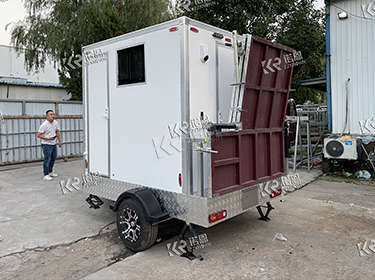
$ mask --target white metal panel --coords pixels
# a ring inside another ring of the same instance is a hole
[[[179,147],[178,138],[172,140],[169,133],[168,126],[181,122],[180,53],[180,31],[170,32],[169,27],[178,26],[178,21],[172,21],[165,25],[149,28],[145,31],[122,36],[122,40],[117,39],[108,41],[108,46],[103,43],[99,44],[103,52],[109,52],[109,67],[110,103],[109,110],[110,122],[111,172],[110,177],[114,179],[177,192],[181,192],[181,188],[178,183],[178,175],[181,171],[181,154],[169,144],[173,142]],[[145,67],[146,83],[117,86],[117,51],[144,43],[145,49]],[[164,147],[170,154],[161,149],[160,144],[165,135]],[[93,87],[98,86],[98,78],[92,83],[87,85]],[[89,122],[92,122],[92,112],[89,111]],[[101,160],[106,160],[106,155],[100,154]],[[96,64],[89,66],[88,76],[90,74],[91,68]],[[97,147],[98,151],[104,149],[103,143],[101,148]],[[162,158],[157,158],[157,150]],[[103,63],[98,63],[101,67],[103,67]],[[89,90],[89,99],[92,97]],[[93,149],[90,143],[89,150]]]
[[[45,114],[47,110],[51,110],[55,111],[55,103],[51,102],[52,103],[37,103],[31,102],[33,103],[26,103],[26,114],[29,115],[45,115]]]
[[[41,123],[45,121],[45,118],[4,117],[4,121],[5,123],[0,126],[0,164],[23,162],[33,160],[42,160],[43,156],[40,144],[40,139],[36,136]],[[83,153],[83,118],[58,118],[57,120],[60,126],[62,145],[61,149],[58,147],[58,156],[69,156],[78,155]]]
[[[375,16],[372,16],[362,9],[362,5],[367,5],[372,1],[366,0],[355,0],[353,1],[336,1],[332,3],[330,13],[331,66],[332,111],[332,128],[334,133],[339,133],[343,132],[345,126],[346,108],[346,83],[348,83],[349,94],[348,111],[348,122],[349,128],[345,132],[349,132],[353,134],[368,134],[375,135],[375,69]],[[344,10],[349,12],[349,18],[345,20],[339,20],[337,14]]]
[[[17,102],[17,101],[13,102],[0,102],[0,112],[4,115],[22,115],[22,101]]]
[[[59,111],[59,115],[83,115],[83,105],[82,103],[78,104],[70,103],[59,103],[58,106]]]
[[[234,80],[233,76],[234,72],[234,65],[233,50],[231,47],[227,47],[219,43],[217,46],[217,76],[216,80],[217,84],[218,102],[218,107],[220,118],[218,122],[221,120],[226,123],[229,119],[229,113],[230,109],[232,92],[233,88],[231,85]]]
[[[188,38],[189,52],[189,86],[190,90],[189,94],[190,102],[190,118],[193,119],[200,117],[201,111],[213,122],[217,122],[216,87],[217,89],[216,80],[217,70],[216,51],[216,39],[212,36],[213,32],[198,27],[199,32],[196,32],[189,30]],[[208,47],[208,51],[209,57],[208,61],[204,62],[201,61],[201,45],[204,45]],[[193,22],[191,27],[196,27]],[[228,76],[232,77],[233,72]]]
[[[88,126],[89,140],[89,168],[91,172],[99,172],[100,174],[109,176],[109,157],[108,124],[109,120],[108,115],[108,105],[107,98],[108,100],[107,77],[107,65],[106,61],[101,63],[97,63],[89,66],[87,72],[88,86],[87,90],[88,98],[89,128]]]

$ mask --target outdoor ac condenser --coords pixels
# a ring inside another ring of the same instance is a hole
[[[358,158],[357,149],[357,144],[356,139],[352,139],[344,141],[344,142],[339,139],[335,139],[325,138],[324,141],[324,155],[326,158],[343,159],[350,159],[355,160]]]

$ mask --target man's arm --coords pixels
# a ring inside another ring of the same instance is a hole
[[[56,130],[56,134],[58,139],[58,144],[61,149],[61,140],[60,136],[61,138],[60,130]]]
[[[52,136],[51,138],[47,137],[44,136],[43,133],[39,132],[37,133],[37,137],[45,140],[54,140],[54,139]]]

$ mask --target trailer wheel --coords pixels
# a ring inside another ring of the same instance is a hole
[[[117,226],[119,234],[126,247],[134,251],[142,251],[148,248],[153,245],[157,237],[158,231],[158,225],[153,225],[149,222],[145,220],[145,213],[143,208],[137,200],[131,198],[127,198],[122,201],[118,209],[117,214]]]

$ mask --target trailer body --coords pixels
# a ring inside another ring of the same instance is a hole
[[[114,201],[113,209],[120,205],[123,193],[147,189],[154,195],[161,207],[161,211],[169,213],[169,217],[174,217],[193,224],[209,227],[269,201],[280,194],[285,167],[284,146],[284,122],[293,67],[293,50],[251,35],[235,36],[230,32],[184,17],[87,46],[83,48],[85,63],[83,70],[85,116],[85,174],[100,173],[100,182],[86,182],[85,190],[90,194]]]

